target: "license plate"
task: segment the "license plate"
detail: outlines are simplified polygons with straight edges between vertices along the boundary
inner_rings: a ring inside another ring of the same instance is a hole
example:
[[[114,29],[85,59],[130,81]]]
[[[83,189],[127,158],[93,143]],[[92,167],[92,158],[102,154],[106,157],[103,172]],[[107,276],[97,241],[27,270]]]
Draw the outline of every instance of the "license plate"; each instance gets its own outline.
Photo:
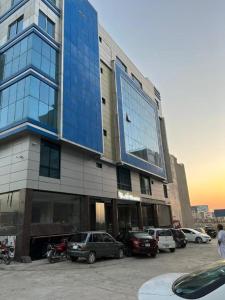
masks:
[[[75,245],[73,247],[74,250],[78,249],[78,247],[79,246]]]
[[[150,247],[150,243],[145,243],[145,247]]]
[[[169,244],[165,244],[163,245],[165,248],[169,248]]]

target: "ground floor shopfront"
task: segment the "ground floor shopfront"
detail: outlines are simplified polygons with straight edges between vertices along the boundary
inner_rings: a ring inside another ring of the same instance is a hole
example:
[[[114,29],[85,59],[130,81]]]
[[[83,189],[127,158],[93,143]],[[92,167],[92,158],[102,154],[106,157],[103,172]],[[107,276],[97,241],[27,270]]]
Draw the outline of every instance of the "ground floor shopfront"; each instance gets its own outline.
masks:
[[[116,237],[121,230],[136,230],[151,226],[155,227],[162,226],[166,227],[171,225],[171,217],[170,206],[152,201],[143,199],[139,201],[120,199],[99,198],[90,196],[74,195],[24,189],[22,190],[0,195],[0,237],[5,237],[11,240],[10,237],[15,237],[16,256],[30,256],[33,258],[38,258],[44,254],[46,246],[48,242],[57,242],[63,237],[67,237],[77,231],[92,230],[104,230]]]

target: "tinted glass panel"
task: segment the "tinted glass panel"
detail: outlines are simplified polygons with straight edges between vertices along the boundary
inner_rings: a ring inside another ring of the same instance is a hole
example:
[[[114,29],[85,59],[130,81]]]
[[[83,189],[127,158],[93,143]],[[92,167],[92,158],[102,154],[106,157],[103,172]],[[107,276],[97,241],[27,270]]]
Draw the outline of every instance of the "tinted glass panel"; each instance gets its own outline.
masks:
[[[60,178],[60,146],[49,142],[42,139],[41,143],[40,162],[40,176],[50,177],[53,178]]]
[[[132,190],[131,183],[130,170],[122,167],[117,167],[117,179],[118,189],[130,191]]]

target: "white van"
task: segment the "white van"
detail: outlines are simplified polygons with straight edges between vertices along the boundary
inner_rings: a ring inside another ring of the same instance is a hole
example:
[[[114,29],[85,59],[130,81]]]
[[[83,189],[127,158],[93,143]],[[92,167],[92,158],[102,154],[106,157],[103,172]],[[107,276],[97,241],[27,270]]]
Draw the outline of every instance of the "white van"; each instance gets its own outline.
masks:
[[[158,246],[159,250],[165,250],[167,249],[171,251],[169,252],[175,252],[176,246],[172,233],[170,229],[156,228],[149,228],[151,229],[146,229],[146,230],[152,237],[158,241]]]

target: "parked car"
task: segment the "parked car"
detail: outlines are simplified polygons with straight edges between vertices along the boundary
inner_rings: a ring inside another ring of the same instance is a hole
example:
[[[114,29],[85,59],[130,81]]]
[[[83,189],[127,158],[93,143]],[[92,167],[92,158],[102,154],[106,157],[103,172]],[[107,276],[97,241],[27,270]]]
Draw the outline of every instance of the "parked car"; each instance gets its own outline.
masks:
[[[182,230],[185,234],[188,240],[188,242],[205,243],[207,243],[211,241],[211,237],[208,235],[204,233],[202,233],[194,229],[188,228],[181,228]]]
[[[171,273],[159,276],[152,279],[143,284],[138,293],[138,300],[159,300],[168,299],[172,300],[193,299],[218,300],[223,300],[225,292],[225,261],[219,261],[204,268],[196,271],[190,274],[180,273]]]
[[[146,229],[146,230],[153,238],[157,240],[158,244],[158,249],[161,250],[170,250],[170,252],[174,252],[176,248],[176,246],[175,241],[173,237],[172,232],[170,229],[154,228],[149,228],[151,229]]]
[[[201,228],[196,228],[194,229],[204,234],[206,234],[206,232],[204,228],[200,227]]]
[[[176,244],[176,248],[185,248],[187,244],[187,242],[188,242],[186,237],[184,233],[181,229],[174,229],[172,228],[171,230]]]
[[[206,234],[207,234],[212,238],[216,238],[217,236],[217,232],[213,227],[207,226],[205,228]]]
[[[68,255],[72,261],[76,261],[78,258],[82,257],[86,259],[89,264],[93,264],[97,258],[104,257],[115,257],[121,259],[124,255],[124,245],[121,243],[115,240],[112,236],[107,233],[103,232],[98,232],[95,231],[91,232],[81,232],[74,235],[68,243]]]
[[[123,243],[125,247],[125,254],[129,256],[130,256],[134,254],[140,254],[149,256],[154,257],[156,257],[158,250],[158,248],[157,241],[150,236],[147,232],[141,231],[130,231],[126,232],[123,232],[118,235],[117,240]]]

